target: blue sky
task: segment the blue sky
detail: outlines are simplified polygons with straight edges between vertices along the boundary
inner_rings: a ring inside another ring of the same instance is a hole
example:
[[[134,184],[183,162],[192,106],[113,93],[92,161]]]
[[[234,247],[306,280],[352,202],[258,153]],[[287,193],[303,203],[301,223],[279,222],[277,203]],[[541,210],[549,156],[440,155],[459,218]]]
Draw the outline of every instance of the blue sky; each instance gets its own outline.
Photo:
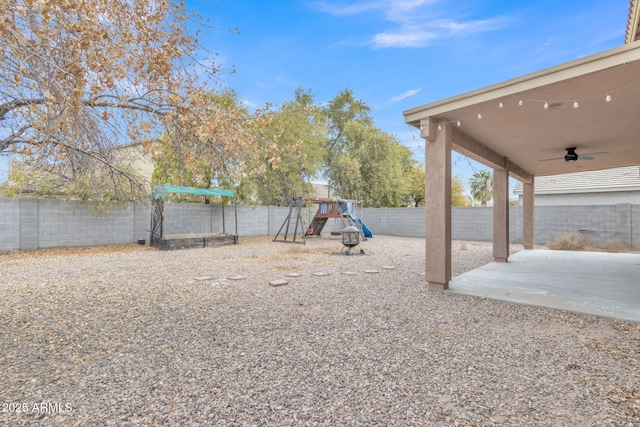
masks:
[[[188,0],[189,7],[197,10],[214,26],[220,28],[239,28],[239,33],[222,30],[208,30],[202,42],[210,51],[218,53],[213,59],[226,69],[235,68],[235,74],[221,74],[215,84],[219,87],[231,86],[249,107],[259,107],[267,102],[277,105],[292,99],[297,88],[310,89],[318,102],[326,102],[345,88],[352,89],[357,97],[371,107],[376,126],[393,135],[412,149],[417,160],[424,161],[424,143],[420,137],[404,123],[404,110],[476,89],[615,47],[623,44],[629,5],[629,0],[532,1],[494,0],[365,0],[361,1],[271,0],[228,0],[223,4],[214,0]],[[461,175],[465,184],[474,171],[482,167],[453,154],[453,173]],[[0,182],[6,174],[6,165],[0,156]]]
[[[318,102],[327,102],[342,89],[349,88],[371,108],[376,125],[387,132],[396,135],[403,144],[411,147],[417,160],[424,162],[424,141],[405,124],[402,112],[407,109],[473,90],[615,47],[623,44],[629,5],[628,0],[535,1],[491,0],[447,0],[273,1],[228,0],[223,7],[191,1],[191,6],[197,8],[219,28],[239,27],[240,35],[224,31],[209,32],[205,45],[218,54],[217,59],[224,67],[235,67],[236,74],[222,76],[220,84],[231,86],[250,107],[270,102],[277,105],[292,98],[297,87],[311,89]],[[453,153],[453,173],[462,176],[465,186],[473,171],[483,167]]]

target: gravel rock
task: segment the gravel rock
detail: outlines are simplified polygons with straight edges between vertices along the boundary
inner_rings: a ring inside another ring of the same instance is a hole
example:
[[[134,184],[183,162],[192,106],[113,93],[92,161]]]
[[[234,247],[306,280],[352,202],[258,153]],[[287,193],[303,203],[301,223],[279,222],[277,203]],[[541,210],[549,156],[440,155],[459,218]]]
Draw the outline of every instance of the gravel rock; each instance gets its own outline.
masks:
[[[241,239],[239,246],[162,252],[140,245],[0,254],[0,425],[108,425],[405,426],[640,426],[640,324],[428,290],[424,281],[424,239],[378,236],[360,244],[366,255],[340,255],[340,237],[310,240],[306,245],[274,243],[268,238]],[[454,276],[491,261],[491,243],[453,242]],[[272,287],[268,282],[286,278],[288,286]],[[313,272],[331,273],[316,277]]]

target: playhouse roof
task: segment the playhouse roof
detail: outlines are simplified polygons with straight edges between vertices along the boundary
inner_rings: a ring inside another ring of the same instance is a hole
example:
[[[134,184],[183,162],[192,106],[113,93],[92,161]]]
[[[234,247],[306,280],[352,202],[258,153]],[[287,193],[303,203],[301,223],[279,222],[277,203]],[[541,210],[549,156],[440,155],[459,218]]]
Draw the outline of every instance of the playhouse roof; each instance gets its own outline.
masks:
[[[164,201],[165,194],[170,193],[175,193],[208,196],[235,197],[237,193],[233,190],[213,189],[198,188],[181,186],[167,185],[161,185],[153,188],[152,195],[151,194],[152,199],[162,198]]]

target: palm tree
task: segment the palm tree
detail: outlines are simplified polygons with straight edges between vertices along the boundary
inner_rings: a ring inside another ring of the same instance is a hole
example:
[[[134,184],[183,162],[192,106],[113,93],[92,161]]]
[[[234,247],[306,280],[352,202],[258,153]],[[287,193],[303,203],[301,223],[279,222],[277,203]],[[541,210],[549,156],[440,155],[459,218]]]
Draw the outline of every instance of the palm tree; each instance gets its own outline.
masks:
[[[488,201],[492,200],[493,196],[493,173],[489,170],[484,170],[473,173],[473,176],[470,180],[470,189],[472,198],[476,201],[480,202],[482,206],[486,206]]]

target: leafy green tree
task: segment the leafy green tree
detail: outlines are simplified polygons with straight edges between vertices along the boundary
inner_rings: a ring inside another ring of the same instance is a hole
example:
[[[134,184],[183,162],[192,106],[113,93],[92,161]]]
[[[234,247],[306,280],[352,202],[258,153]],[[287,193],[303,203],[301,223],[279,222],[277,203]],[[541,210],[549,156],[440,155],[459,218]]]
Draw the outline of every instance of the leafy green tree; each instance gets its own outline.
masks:
[[[366,206],[378,207],[385,206],[408,206],[411,191],[409,178],[417,166],[409,149],[401,144],[395,137],[375,127],[369,114],[371,109],[363,102],[355,98],[351,90],[346,89],[331,100],[325,109],[330,129],[327,141],[327,151],[325,176],[337,194],[344,198],[362,200]]]
[[[472,198],[476,201],[480,202],[482,206],[486,206],[488,201],[492,200],[493,196],[493,173],[489,170],[480,170],[482,171],[475,172],[470,180],[470,190]]]
[[[294,198],[311,194],[313,190],[311,183],[318,175],[323,167],[326,150],[325,144],[327,132],[326,118],[320,109],[316,106],[311,92],[297,89],[293,101],[285,102],[277,111],[270,115],[269,125],[259,129],[259,143],[269,148],[259,152],[258,162],[244,181],[248,188],[251,188],[259,204],[286,206]]]
[[[346,132],[346,128],[349,123],[356,122],[369,126],[373,123],[369,114],[371,109],[361,100],[356,99],[351,89],[345,89],[337,94],[334,98],[329,101],[324,111],[328,120],[329,130],[327,141],[327,145],[325,177],[328,179],[333,188],[339,188],[343,186],[351,186],[354,184],[341,184],[341,182],[346,176],[350,176],[352,181],[358,181],[354,172],[345,170],[345,165],[355,166],[351,160],[340,158],[351,149],[351,142]]]
[[[349,147],[350,142],[346,134],[346,128],[349,123],[356,122],[370,126],[374,125],[370,113],[371,109],[362,101],[355,98],[353,91],[349,89],[345,89],[337,94],[334,98],[330,100],[325,110],[329,121],[330,131],[328,146],[330,156],[339,154]]]
[[[409,190],[409,177],[416,166],[410,150],[404,146],[393,136],[369,124],[357,121],[353,121],[346,124],[344,130],[344,136],[348,143],[348,147],[339,155],[334,158],[331,166],[332,185],[336,193],[347,199],[361,199],[366,206],[377,207],[385,206],[389,207],[406,206]]]
[[[414,207],[425,207],[425,170],[423,164],[419,164],[413,168],[412,168],[407,177],[407,184],[406,205]]]
[[[453,176],[451,184],[451,206],[467,206],[470,204],[468,198],[463,194],[464,188],[462,182],[462,178],[459,176]]]
[[[407,206],[424,207],[425,203],[425,174],[424,165],[420,164],[411,170],[408,176],[408,185]],[[461,176],[453,176],[451,184],[451,206],[468,206],[470,203],[468,199],[464,194],[464,188]]]

